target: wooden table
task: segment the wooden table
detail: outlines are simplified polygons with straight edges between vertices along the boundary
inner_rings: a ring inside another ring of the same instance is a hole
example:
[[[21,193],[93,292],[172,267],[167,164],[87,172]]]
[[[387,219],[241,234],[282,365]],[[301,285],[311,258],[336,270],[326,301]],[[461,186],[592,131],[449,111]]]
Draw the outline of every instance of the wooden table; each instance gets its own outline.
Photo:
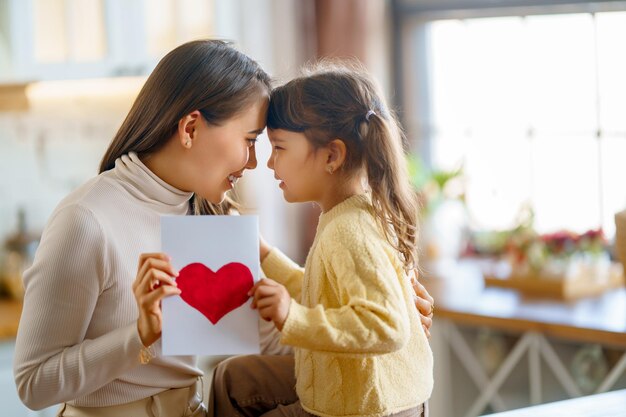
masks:
[[[520,409],[502,413],[492,414],[488,417],[626,417],[626,390],[620,390],[607,393],[589,396]]]
[[[4,299],[0,299],[0,339],[13,339],[16,335],[22,309],[22,302],[20,301]]]
[[[435,388],[431,402],[431,417],[456,416],[474,417],[483,414],[488,405],[496,412],[512,409],[511,400],[500,394],[505,382],[518,379],[520,366],[529,368],[526,375],[528,396],[527,405],[539,405],[548,397],[550,380],[545,380],[543,369],[549,369],[568,398],[582,397],[583,393],[568,369],[568,360],[559,356],[559,343],[567,343],[576,346],[595,343],[618,351],[620,357],[594,392],[601,393],[613,389],[626,372],[626,289],[622,288],[610,291],[598,297],[573,301],[528,298],[511,289],[484,286],[481,270],[488,265],[485,261],[462,260],[424,266],[421,281],[435,299],[436,306],[431,345],[435,354]],[[473,328],[478,331],[482,328],[495,329],[514,336],[518,339],[494,373],[490,375],[483,369],[471,343],[467,341],[464,332]],[[460,375],[458,368],[449,365],[454,361],[460,363],[463,373],[478,390],[478,395],[469,399],[468,404],[452,404],[450,398],[457,398],[452,387]]]
[[[622,288],[610,291],[599,297],[568,302],[555,300],[526,298],[514,290],[484,286],[481,269],[484,265],[479,261],[463,260],[458,262],[442,263],[426,268],[422,282],[436,300],[436,316],[462,324],[486,326],[507,331],[535,331],[548,336],[583,342],[597,343],[626,349],[626,289]]]

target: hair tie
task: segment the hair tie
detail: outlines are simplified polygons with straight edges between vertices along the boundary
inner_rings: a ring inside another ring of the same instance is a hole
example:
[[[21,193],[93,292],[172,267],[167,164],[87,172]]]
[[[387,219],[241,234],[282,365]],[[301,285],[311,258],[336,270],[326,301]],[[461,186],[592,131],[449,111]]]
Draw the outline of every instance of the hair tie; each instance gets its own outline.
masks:
[[[371,116],[376,114],[373,110],[369,110],[366,115],[365,118],[368,123]]]

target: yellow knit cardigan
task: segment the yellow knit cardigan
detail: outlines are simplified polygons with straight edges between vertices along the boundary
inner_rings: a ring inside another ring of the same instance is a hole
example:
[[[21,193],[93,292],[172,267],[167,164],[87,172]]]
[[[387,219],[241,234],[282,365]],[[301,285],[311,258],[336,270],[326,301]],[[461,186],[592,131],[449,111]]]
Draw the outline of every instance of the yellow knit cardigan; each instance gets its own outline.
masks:
[[[375,219],[369,196],[364,194],[351,197],[321,216],[315,239],[303,270],[278,250],[273,249],[263,261],[262,268],[268,277],[286,286],[293,298],[287,319],[282,330],[281,343],[293,346],[295,351],[296,389],[302,405],[306,411],[319,416],[357,416],[380,417],[415,407],[430,398],[433,385],[433,359],[431,350],[413,303],[412,289],[396,251],[385,239]]]

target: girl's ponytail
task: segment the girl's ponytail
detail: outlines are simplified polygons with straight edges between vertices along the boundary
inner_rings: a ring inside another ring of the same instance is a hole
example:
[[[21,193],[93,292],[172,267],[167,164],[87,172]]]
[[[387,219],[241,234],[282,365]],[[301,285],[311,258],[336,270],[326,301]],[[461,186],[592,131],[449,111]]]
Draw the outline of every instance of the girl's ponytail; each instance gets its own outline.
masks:
[[[372,202],[378,218],[389,241],[403,255],[405,267],[409,269],[417,267],[418,209],[418,201],[416,193],[412,189],[409,181],[401,131],[398,124],[393,116],[384,114],[382,109],[368,111],[359,127],[359,134],[362,140],[363,150],[363,156],[367,178],[372,194]]]

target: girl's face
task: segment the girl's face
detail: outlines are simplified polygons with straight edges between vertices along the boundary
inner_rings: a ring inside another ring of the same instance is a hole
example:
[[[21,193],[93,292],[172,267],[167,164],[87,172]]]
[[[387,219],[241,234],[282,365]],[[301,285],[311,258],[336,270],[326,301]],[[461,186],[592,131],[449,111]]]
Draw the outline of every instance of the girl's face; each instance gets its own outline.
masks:
[[[280,129],[268,129],[268,135],[273,150],[266,166],[274,171],[275,178],[281,182],[279,186],[283,191],[284,199],[289,202],[297,202],[320,201],[324,193],[324,186],[327,182],[327,177],[325,173],[326,159],[324,152],[316,152],[306,138],[304,134]]]
[[[269,100],[267,96],[263,96],[256,102],[238,115],[223,122],[218,126],[209,125],[201,116],[194,124],[193,143],[189,157],[189,162],[194,170],[192,190],[212,203],[218,204],[224,199],[225,195],[243,175],[245,169],[254,169],[257,165],[255,149],[255,144],[257,137],[265,127]]]

